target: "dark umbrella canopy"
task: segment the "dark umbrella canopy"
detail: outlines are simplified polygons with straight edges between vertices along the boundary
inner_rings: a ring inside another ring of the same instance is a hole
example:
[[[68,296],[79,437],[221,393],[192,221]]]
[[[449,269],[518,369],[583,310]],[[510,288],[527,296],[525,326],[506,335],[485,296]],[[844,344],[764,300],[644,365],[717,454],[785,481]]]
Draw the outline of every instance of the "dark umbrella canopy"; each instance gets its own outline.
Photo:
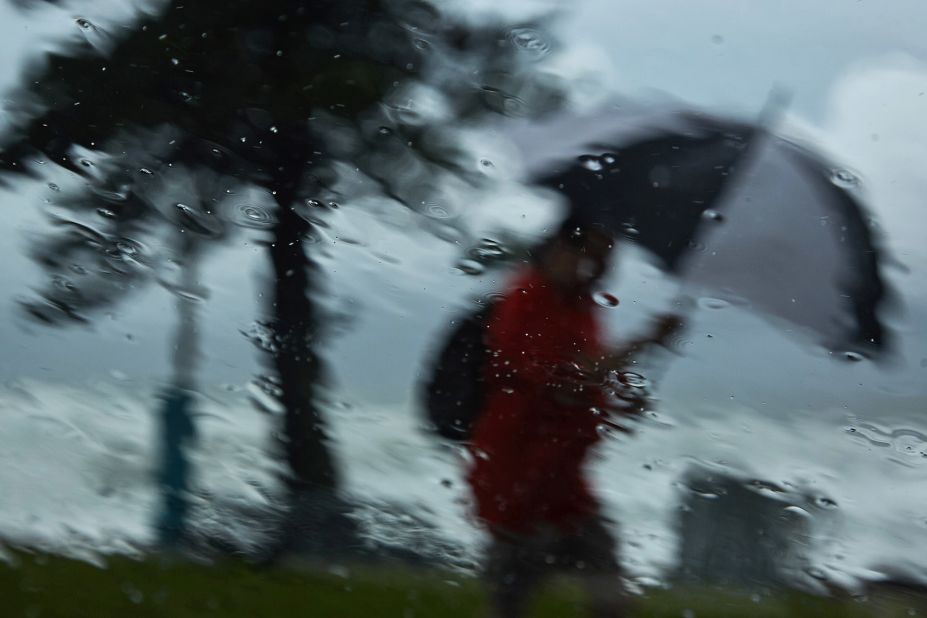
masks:
[[[686,283],[708,289],[713,296],[735,302],[813,333],[813,337],[831,349],[875,353],[886,348],[886,334],[878,314],[886,294],[879,270],[880,255],[868,223],[870,219],[856,196],[849,175],[836,171],[819,156],[753,124],[724,120],[688,111],[611,106],[590,115],[562,115],[512,134],[522,154],[527,181],[553,189],[566,197],[572,211],[585,219],[606,225],[647,250],[662,268],[680,276]]]

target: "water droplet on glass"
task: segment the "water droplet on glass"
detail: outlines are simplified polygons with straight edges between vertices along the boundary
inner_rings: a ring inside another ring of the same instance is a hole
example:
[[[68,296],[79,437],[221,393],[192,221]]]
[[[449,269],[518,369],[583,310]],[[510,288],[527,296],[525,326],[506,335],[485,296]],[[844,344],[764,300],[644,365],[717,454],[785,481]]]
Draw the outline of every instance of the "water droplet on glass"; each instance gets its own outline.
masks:
[[[206,213],[201,212],[183,203],[176,203],[175,207],[179,214],[180,222],[184,228],[198,234],[213,237],[217,236],[221,233],[221,228],[218,221],[213,217]]]
[[[627,386],[638,388],[644,388],[649,384],[648,380],[642,375],[634,372],[629,372],[620,372],[618,376],[620,381]]]
[[[144,256],[147,251],[144,245],[132,239],[124,238],[117,241],[114,246],[115,252],[115,256],[127,261],[136,261]]]
[[[698,300],[698,305],[703,308],[715,310],[730,308],[731,303],[723,299],[711,297],[704,297],[699,299]]]
[[[237,210],[236,223],[242,226],[259,229],[266,229],[272,227],[276,222],[274,217],[268,209],[255,205],[240,205]]]
[[[513,96],[508,96],[503,99],[502,108],[503,112],[508,115],[515,116],[523,114],[526,107],[526,104],[520,98]]]
[[[699,253],[703,253],[706,249],[706,245],[695,240],[691,240],[686,243],[687,248],[691,250]]]
[[[115,219],[117,216],[113,210],[105,208],[98,208],[96,213],[102,217],[110,219]]]
[[[285,408],[279,400],[282,390],[276,385],[272,379],[266,376],[259,376],[247,384],[246,390],[250,398],[258,408],[269,414],[276,415],[280,415],[285,412]]]
[[[130,584],[123,585],[123,591],[128,599],[134,604],[139,605],[144,601],[144,593],[140,590],[134,586]]]
[[[712,209],[707,209],[703,212],[702,216],[704,219],[716,222],[723,222],[725,218],[724,215],[717,211]]]
[[[506,254],[505,250],[499,242],[488,238],[483,238],[470,252],[472,257],[482,261],[488,261],[503,258]]]
[[[833,170],[831,176],[831,181],[836,185],[847,189],[854,188],[859,185],[859,178],[847,169],[839,168]]]
[[[459,261],[456,266],[457,269],[462,272],[469,275],[477,275],[481,274],[486,270],[483,264],[476,260],[467,258]]]
[[[130,190],[128,186],[120,186],[117,190],[98,189],[100,188],[94,190],[95,195],[110,203],[120,203],[124,202],[129,198]]]
[[[446,219],[451,217],[451,213],[448,208],[442,205],[433,203],[425,204],[425,214],[431,218],[440,219]]]
[[[852,362],[859,362],[865,360],[865,357],[861,354],[857,352],[851,351],[845,351],[842,355],[843,359]]]
[[[240,331],[245,337],[261,350],[270,353],[275,353],[278,349],[278,347],[273,329],[265,323],[255,321],[249,325],[246,329]]]
[[[510,31],[510,38],[513,44],[519,49],[530,54],[537,59],[547,55],[550,51],[551,47],[549,42],[542,32],[531,28],[516,28]]]
[[[53,183],[48,183],[48,188],[56,192],[60,191],[60,187],[57,184]]]
[[[76,21],[77,25],[84,30],[88,30],[93,28],[93,24],[88,20],[84,18],[77,18]]]
[[[608,308],[613,308],[619,306],[619,299],[610,293],[599,291],[594,294],[593,297],[594,301],[600,306]]]
[[[784,508],[783,511],[791,516],[793,516],[799,519],[809,520],[812,519],[812,515],[806,510],[798,506],[793,505]]]
[[[582,166],[591,171],[601,171],[604,167],[601,160],[597,157],[592,155],[582,155],[578,158]]]
[[[68,279],[60,276],[55,276],[52,280],[53,285],[57,288],[64,291],[69,293],[73,293],[77,289],[75,285]]]

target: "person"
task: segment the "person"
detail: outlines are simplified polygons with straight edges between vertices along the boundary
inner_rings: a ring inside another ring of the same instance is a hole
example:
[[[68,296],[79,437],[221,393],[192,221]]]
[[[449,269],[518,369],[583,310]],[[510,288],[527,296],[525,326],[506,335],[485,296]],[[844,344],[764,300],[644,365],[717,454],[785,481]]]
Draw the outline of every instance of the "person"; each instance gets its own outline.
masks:
[[[658,320],[653,332],[615,351],[607,351],[591,293],[594,285],[607,271],[616,239],[606,228],[569,216],[536,254],[534,263],[518,271],[488,318],[485,337],[489,358],[484,369],[485,399],[469,442],[473,462],[467,477],[475,501],[476,515],[489,531],[490,542],[485,569],[493,610],[501,618],[521,617],[545,576],[560,572],[574,573],[587,588],[590,608],[595,616],[622,616],[624,609],[615,539],[583,474],[587,456],[604,426],[614,426],[605,411],[610,405],[604,386],[611,371],[627,366],[632,356],[648,344],[663,342],[682,322],[673,315]],[[640,410],[642,402],[625,396],[626,409]]]

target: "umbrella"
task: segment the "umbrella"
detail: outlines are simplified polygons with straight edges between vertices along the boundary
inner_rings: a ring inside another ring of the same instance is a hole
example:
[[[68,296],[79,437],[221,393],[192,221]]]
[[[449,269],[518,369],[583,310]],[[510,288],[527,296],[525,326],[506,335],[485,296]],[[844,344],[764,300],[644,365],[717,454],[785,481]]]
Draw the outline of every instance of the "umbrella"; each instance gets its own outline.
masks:
[[[734,302],[808,331],[831,350],[874,355],[887,349],[887,335],[878,314],[887,294],[879,270],[880,254],[866,210],[857,198],[854,175],[835,169],[813,151],[768,132],[762,125],[717,118],[690,110],[642,108],[612,105],[591,114],[563,114],[532,126],[524,126],[510,134],[522,156],[527,181],[553,189],[566,198],[575,215],[609,226],[646,250],[664,270],[675,274],[688,284],[709,289],[715,297]]]

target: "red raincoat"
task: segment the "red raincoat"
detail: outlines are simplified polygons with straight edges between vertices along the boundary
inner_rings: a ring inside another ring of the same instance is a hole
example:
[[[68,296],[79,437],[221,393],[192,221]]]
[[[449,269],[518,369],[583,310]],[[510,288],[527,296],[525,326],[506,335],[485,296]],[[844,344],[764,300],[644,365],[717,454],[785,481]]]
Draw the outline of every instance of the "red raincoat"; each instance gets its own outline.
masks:
[[[487,336],[490,359],[486,368],[486,403],[472,434],[473,465],[468,476],[479,516],[491,529],[524,532],[544,523],[566,528],[594,514],[598,506],[584,479],[584,463],[588,450],[598,440],[598,426],[603,420],[597,410],[603,399],[602,391],[570,379],[570,365],[579,355],[598,356],[602,349],[600,329],[595,314],[596,305],[588,296],[569,299],[556,292],[535,267],[519,273],[490,317]]]

